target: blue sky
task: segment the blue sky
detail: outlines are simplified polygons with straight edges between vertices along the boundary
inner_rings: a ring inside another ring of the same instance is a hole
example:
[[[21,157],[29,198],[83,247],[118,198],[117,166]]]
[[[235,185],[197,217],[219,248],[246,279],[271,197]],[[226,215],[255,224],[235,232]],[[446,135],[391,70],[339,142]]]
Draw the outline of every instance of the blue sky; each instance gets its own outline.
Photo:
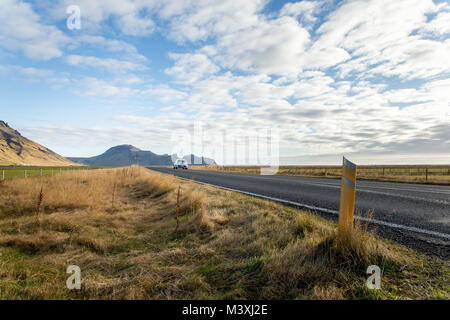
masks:
[[[192,150],[176,138],[189,136],[195,125],[201,125],[204,131],[201,143],[206,156],[219,157],[231,152],[230,144],[220,145],[217,137],[250,134],[269,128],[278,129],[281,164],[338,163],[341,156],[346,154],[359,163],[450,163],[450,4],[446,1],[418,0],[392,1],[377,0],[339,1],[225,1],[81,0],[35,1],[1,0],[0,8],[0,117],[28,137],[65,156],[93,156],[117,144],[129,144],[159,153],[188,153]],[[67,28],[67,9],[71,4],[80,7],[81,29]]]

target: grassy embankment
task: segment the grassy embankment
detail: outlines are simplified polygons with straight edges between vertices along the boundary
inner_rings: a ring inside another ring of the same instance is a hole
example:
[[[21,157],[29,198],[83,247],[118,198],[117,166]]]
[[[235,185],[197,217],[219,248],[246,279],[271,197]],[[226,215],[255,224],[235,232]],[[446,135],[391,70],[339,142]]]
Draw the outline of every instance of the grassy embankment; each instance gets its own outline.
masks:
[[[427,166],[415,165],[403,166],[358,166],[357,179],[368,180],[397,182],[418,183],[441,184],[450,184],[450,165],[429,165]],[[278,173],[279,175],[302,176],[316,177],[339,178],[342,176],[342,166],[280,166]],[[190,169],[201,170],[209,170],[235,173],[260,174],[260,166],[215,166],[191,166]]]
[[[41,175],[41,169],[42,171],[42,175],[49,175],[58,174],[63,172],[85,170],[89,170],[103,168],[101,167],[97,167],[79,166],[75,167],[63,166],[64,167],[58,166],[43,167],[29,166],[0,166],[0,180],[3,180],[3,171],[4,173],[4,178],[6,180],[18,178],[24,178],[26,173],[26,177],[37,177]]]
[[[136,167],[127,168],[69,172],[57,175],[0,182],[0,299],[185,299],[342,299],[367,298],[371,299],[450,298],[450,262],[427,256],[362,231],[355,231],[343,244],[337,241],[335,224],[308,213],[266,201],[181,180]],[[367,266],[377,264],[382,270],[382,291],[370,290],[365,287]],[[70,291],[66,288],[66,267],[73,264],[81,267],[82,289]],[[179,227],[176,232],[177,187],[181,185],[179,215]],[[42,201],[38,200],[42,189]]]

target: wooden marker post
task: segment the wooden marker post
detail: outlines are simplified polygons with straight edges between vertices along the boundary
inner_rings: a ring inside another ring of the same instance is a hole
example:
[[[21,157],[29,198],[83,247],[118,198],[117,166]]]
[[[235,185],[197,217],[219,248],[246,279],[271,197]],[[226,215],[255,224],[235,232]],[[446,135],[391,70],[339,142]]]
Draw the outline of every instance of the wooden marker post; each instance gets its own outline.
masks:
[[[356,165],[343,157],[343,172],[341,184],[340,204],[339,215],[339,219],[338,230],[339,236],[341,236],[349,231],[353,228],[353,224],[355,205],[356,181]]]

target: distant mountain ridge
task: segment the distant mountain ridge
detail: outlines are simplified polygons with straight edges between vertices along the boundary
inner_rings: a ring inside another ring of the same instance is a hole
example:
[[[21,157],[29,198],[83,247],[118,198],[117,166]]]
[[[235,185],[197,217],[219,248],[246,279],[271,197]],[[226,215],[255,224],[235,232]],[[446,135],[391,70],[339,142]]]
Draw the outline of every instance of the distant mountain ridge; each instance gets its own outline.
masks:
[[[0,165],[8,165],[45,166],[63,166],[76,165],[76,164],[61,156],[49,149],[22,136],[20,132],[12,128],[4,121],[0,120]]]
[[[154,153],[150,151],[145,151],[130,145],[121,145],[110,148],[102,154],[94,157],[68,157],[68,159],[76,163],[92,166],[127,166],[137,164],[144,166],[149,165],[172,165],[175,160],[178,159],[178,155],[170,155],[166,154],[160,155]],[[195,164],[215,164],[214,159],[204,158],[196,156],[188,155],[183,157],[190,165],[193,158]]]

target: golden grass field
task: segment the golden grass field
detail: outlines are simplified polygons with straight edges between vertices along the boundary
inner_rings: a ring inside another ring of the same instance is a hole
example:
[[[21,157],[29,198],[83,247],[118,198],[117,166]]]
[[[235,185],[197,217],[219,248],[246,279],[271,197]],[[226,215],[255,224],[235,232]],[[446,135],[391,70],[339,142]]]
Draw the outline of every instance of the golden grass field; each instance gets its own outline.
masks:
[[[444,184],[450,184],[450,165],[403,165],[383,166],[358,166],[357,173],[357,178],[361,180],[368,180],[413,183]],[[342,166],[280,166],[277,174],[281,175],[298,176],[338,178],[342,177]],[[261,166],[227,166],[211,165],[209,166],[191,166],[190,169],[199,170],[206,170],[237,173],[260,174]]]
[[[66,172],[58,175],[0,182],[0,299],[421,299],[450,299],[450,262],[421,254],[392,242],[380,239],[360,226],[343,241],[337,241],[335,224],[307,212],[285,207],[275,203],[181,180],[139,167]],[[381,290],[370,290],[365,287],[367,267],[374,263],[383,270]],[[67,290],[66,285],[66,267],[77,264],[81,269],[82,283],[81,290]],[[179,227],[176,231],[177,192],[180,185]]]

